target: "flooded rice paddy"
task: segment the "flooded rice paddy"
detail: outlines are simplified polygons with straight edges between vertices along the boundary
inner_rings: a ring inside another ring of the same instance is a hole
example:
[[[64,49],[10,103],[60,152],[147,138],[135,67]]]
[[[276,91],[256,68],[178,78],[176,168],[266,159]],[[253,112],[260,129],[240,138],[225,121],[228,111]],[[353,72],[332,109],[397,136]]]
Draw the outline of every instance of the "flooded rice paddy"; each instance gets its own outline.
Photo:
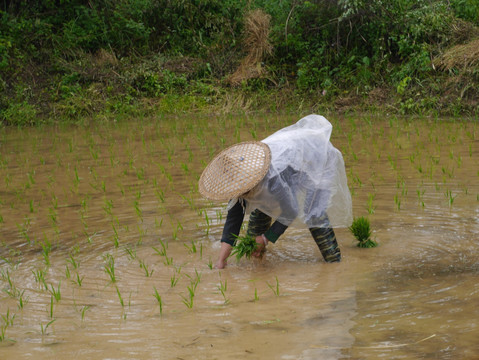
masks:
[[[333,125],[332,142],[344,155],[355,216],[368,216],[379,248],[359,249],[348,229],[336,229],[344,260],[338,264],[325,264],[307,229],[288,229],[261,261],[230,260],[228,268],[220,271],[213,268],[219,248],[219,240],[226,213],[224,204],[214,204],[199,197],[196,183],[206,163],[221,149],[236,142],[263,138],[276,130],[297,121],[299,117],[269,115],[244,117],[182,117],[158,118],[80,128],[75,127],[9,128],[0,130],[0,359],[437,359],[479,359],[479,282],[479,128],[475,121],[443,119],[399,119],[392,117],[329,117]]]

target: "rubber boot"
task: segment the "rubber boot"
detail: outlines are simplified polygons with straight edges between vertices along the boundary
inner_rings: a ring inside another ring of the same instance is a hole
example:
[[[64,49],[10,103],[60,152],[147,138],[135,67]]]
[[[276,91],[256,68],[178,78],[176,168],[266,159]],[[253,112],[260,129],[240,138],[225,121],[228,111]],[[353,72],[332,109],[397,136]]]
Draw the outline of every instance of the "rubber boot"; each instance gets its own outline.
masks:
[[[339,262],[341,259],[341,255],[334,231],[332,228],[309,228],[310,231],[325,261],[329,263],[332,262]]]

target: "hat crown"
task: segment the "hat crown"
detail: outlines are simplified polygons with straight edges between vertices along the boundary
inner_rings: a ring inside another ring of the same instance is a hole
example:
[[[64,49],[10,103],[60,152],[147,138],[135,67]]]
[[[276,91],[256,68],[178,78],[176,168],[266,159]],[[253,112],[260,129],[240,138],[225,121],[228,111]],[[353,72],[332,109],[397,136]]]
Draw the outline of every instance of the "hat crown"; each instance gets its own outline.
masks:
[[[269,147],[264,143],[257,141],[250,141],[236,144],[220,152],[209,164],[202,173],[199,183],[199,191],[205,197],[212,200],[220,200],[225,201],[239,196],[249,191],[261,181],[268,171],[271,160],[271,153]]]

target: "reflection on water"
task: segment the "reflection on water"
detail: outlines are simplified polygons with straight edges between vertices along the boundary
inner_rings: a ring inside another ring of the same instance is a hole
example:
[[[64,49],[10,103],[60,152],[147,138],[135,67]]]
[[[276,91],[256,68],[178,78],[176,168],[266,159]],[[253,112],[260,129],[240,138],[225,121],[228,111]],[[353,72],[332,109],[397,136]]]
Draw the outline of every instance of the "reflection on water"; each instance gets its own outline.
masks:
[[[224,205],[212,204],[199,198],[196,186],[201,170],[217,151],[235,142],[264,136],[298,119],[291,117],[166,118],[97,126],[90,129],[73,128],[2,129],[0,161],[0,285],[3,290],[0,295],[0,359],[84,358],[89,359],[207,359],[268,358],[293,359],[474,359],[479,357],[478,334],[479,263],[477,250],[479,229],[478,143],[475,122],[362,118],[333,118],[333,142],[344,154],[353,200],[355,216],[369,216],[379,248],[357,249],[348,229],[336,229],[344,260],[339,264],[325,264],[307,230],[290,228],[261,261],[232,260],[222,272],[210,268],[216,257],[225,214]]]

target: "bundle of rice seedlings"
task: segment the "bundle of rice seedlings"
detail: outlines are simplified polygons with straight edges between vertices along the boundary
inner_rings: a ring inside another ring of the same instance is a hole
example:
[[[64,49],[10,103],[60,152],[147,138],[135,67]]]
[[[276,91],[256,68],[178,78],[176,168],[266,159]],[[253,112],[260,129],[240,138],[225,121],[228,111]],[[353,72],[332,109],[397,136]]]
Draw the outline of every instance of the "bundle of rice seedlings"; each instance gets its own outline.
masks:
[[[371,239],[371,234],[370,223],[368,219],[364,217],[359,217],[354,219],[352,224],[349,229],[358,241],[357,246],[361,248],[371,248],[377,246],[377,242]]]
[[[236,243],[233,247],[231,254],[231,256],[236,256],[237,262],[245,255],[247,259],[250,259],[252,255],[257,249],[258,245],[254,236],[248,235],[243,236],[236,236]]]

